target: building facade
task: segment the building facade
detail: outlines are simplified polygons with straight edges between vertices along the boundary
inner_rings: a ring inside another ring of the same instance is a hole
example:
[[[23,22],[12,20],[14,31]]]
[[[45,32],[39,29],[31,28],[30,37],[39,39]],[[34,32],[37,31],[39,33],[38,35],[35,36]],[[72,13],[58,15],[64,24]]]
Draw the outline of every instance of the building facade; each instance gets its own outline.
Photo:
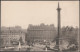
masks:
[[[12,27],[4,27],[6,28],[2,27],[1,30],[1,35],[0,36],[3,42],[2,46],[11,46],[15,43],[12,42],[17,42],[17,44],[21,36],[23,43],[25,43],[25,32],[24,34],[20,28]]]
[[[27,30],[27,40],[38,41],[44,41],[45,40],[50,41],[55,40],[53,39],[57,37],[55,37],[56,35],[56,29],[53,24],[51,25],[46,25],[42,23],[43,24],[37,25],[32,25],[30,24]]]

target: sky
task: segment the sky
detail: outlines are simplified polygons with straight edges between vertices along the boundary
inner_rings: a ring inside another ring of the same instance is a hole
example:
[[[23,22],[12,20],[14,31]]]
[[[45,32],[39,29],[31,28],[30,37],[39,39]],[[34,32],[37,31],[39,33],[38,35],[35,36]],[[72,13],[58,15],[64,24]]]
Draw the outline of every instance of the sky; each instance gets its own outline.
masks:
[[[21,26],[23,28],[27,28],[29,24],[38,25],[40,25],[42,23],[50,25],[50,24],[54,24],[55,27],[57,27],[57,20],[58,16],[57,18],[58,13],[57,15],[57,10],[56,10],[58,6],[58,2],[59,2],[61,10],[61,27],[66,26],[71,26],[75,27],[78,26],[79,28],[79,2],[77,1],[1,1],[1,26],[7,26],[5,27],[16,26]]]

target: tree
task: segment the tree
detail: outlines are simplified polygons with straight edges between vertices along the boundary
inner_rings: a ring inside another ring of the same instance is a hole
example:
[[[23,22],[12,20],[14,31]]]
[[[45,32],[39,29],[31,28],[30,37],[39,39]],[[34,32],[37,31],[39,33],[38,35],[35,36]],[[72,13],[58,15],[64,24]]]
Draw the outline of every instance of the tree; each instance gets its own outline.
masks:
[[[74,44],[76,48],[78,44],[77,37],[78,33],[78,29],[77,29],[73,27],[65,26],[67,27],[63,27],[62,30],[62,36],[60,37],[65,38],[66,38],[69,43],[69,47],[70,46],[73,44]],[[72,48],[71,47],[71,49],[72,49]]]
[[[14,45],[18,45],[18,40],[17,39],[13,39],[9,41],[12,43],[10,44]]]
[[[0,36],[0,46],[2,46],[4,41],[3,40]]]

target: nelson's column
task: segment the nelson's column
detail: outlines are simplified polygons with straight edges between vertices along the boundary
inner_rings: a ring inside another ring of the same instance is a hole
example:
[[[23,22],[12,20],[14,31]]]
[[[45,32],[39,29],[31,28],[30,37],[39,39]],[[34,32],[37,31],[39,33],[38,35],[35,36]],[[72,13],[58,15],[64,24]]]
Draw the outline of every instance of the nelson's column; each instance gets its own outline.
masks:
[[[58,35],[57,33],[58,36],[57,37],[56,44],[58,51],[59,52],[59,41],[60,35],[61,31],[60,33],[61,29],[61,25],[60,16],[60,12],[61,8],[59,6],[59,2],[58,4],[58,9],[57,7],[58,17]]]

